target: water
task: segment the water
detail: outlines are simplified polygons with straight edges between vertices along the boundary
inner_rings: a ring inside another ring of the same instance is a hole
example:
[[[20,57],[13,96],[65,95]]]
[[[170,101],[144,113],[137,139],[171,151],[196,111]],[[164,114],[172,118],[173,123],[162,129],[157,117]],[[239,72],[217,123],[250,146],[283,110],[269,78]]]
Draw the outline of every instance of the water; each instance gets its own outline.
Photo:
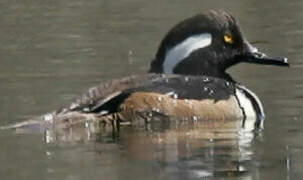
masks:
[[[159,128],[146,130],[136,130],[125,128],[118,139],[113,139],[111,134],[104,134],[95,141],[82,141],[46,143],[40,133],[18,134],[1,131],[0,168],[1,179],[64,179],[68,180],[87,179],[200,179],[204,177],[210,179],[303,179],[303,145],[302,140],[303,110],[302,43],[303,31],[302,12],[303,4],[300,0],[284,1],[280,0],[276,1],[270,0],[261,2],[253,0],[241,1],[180,1],[143,1],[133,0],[121,1],[71,0],[53,1],[37,0],[15,1],[1,0],[0,5],[0,55],[1,59],[0,74],[0,114],[1,124],[16,122],[51,111],[69,102],[90,87],[103,81],[132,74],[145,73],[161,39],[168,30],[180,20],[208,9],[227,9],[239,20],[246,37],[262,50],[270,54],[288,56],[292,67],[288,68],[242,64],[229,70],[233,78],[245,85],[258,94],[264,105],[266,114],[264,130],[253,137],[249,134],[236,135],[232,133],[225,134],[214,132],[198,133],[195,129],[163,131]]]

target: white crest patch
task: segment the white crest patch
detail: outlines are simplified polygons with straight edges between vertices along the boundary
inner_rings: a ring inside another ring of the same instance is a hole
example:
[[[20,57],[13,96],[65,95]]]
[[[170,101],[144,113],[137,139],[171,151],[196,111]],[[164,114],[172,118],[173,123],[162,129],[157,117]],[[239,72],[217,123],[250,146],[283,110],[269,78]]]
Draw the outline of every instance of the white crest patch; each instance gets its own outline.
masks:
[[[179,63],[184,59],[188,57],[192,52],[198,49],[206,47],[210,45],[212,41],[212,37],[210,33],[205,33],[201,34],[195,35],[189,37],[183,41],[172,48],[167,50],[163,66],[164,73],[171,74],[173,73],[173,70],[176,66]]]

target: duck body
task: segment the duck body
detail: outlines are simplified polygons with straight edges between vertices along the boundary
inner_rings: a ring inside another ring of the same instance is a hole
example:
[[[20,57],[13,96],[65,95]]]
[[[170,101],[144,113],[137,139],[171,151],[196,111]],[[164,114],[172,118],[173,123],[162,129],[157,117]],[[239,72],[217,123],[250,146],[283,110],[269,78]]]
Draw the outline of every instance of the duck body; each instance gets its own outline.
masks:
[[[210,122],[217,127],[221,127],[232,122],[234,126],[241,127],[251,130],[257,127],[261,127],[264,117],[263,107],[256,95],[243,86],[237,84],[223,79],[207,76],[178,75],[174,74],[170,75],[149,73],[145,75],[127,77],[111,81],[90,89],[88,92],[71,104],[62,108],[58,111],[52,114],[52,118],[67,114],[70,115],[65,117],[72,117],[74,112],[82,114],[99,114],[98,118],[111,119],[118,119],[123,122],[143,119],[148,121],[154,114],[175,119],[193,121],[201,121]],[[106,90],[111,89],[111,91]]]

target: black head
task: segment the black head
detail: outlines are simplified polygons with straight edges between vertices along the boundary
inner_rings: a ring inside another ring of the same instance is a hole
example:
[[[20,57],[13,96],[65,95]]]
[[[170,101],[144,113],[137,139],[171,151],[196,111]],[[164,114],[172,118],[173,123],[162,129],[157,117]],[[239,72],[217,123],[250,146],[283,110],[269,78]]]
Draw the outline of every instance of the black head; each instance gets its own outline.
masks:
[[[268,58],[265,54],[261,53],[249,43],[242,35],[240,28],[233,16],[225,11],[213,11],[213,10],[206,13],[197,15],[193,17],[184,20],[170,30],[162,41],[155,58],[152,62],[150,72],[159,73],[170,73],[196,75],[207,75],[219,77],[225,75],[225,70],[229,67],[240,62],[246,62],[263,64],[288,65],[286,58]]]

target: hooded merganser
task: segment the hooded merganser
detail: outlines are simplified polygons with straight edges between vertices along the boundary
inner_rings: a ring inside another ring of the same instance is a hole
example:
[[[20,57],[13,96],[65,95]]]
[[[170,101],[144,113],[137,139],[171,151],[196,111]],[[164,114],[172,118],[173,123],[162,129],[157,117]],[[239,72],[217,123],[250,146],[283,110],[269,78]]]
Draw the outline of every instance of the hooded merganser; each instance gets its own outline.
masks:
[[[105,119],[132,120],[136,116],[142,117],[156,114],[160,114],[169,117],[191,119],[195,121],[202,120],[216,121],[219,126],[223,126],[230,120],[241,120],[236,122],[236,126],[252,129],[256,126],[261,127],[263,122],[264,114],[262,106],[257,96],[245,87],[238,84],[224,71],[228,68],[240,62],[245,62],[261,64],[268,64],[286,66],[288,65],[286,58],[271,58],[260,52],[249,43],[242,35],[239,27],[235,19],[228,13],[224,11],[210,11],[184,20],[171,29],[162,41],[156,54],[155,58],[152,62],[149,74],[137,76],[132,76],[102,84],[100,86],[92,88],[85,94],[73,103],[57,111],[43,116],[44,122],[63,122],[59,120],[82,119],[83,120],[94,119]]]

